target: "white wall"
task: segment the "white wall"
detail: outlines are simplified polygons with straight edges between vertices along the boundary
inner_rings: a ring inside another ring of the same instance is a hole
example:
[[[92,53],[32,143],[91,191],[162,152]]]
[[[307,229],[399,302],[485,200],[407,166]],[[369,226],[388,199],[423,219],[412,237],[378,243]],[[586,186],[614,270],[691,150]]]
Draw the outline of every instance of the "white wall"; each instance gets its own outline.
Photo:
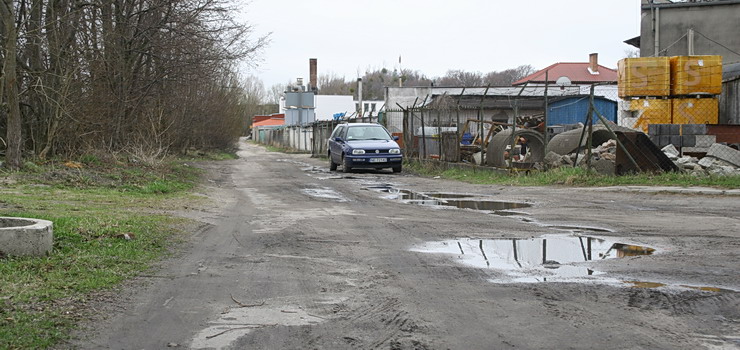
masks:
[[[335,113],[346,113],[349,115],[355,112],[355,103],[353,100],[353,96],[349,95],[317,95],[315,98],[315,110],[316,120],[332,120]]]

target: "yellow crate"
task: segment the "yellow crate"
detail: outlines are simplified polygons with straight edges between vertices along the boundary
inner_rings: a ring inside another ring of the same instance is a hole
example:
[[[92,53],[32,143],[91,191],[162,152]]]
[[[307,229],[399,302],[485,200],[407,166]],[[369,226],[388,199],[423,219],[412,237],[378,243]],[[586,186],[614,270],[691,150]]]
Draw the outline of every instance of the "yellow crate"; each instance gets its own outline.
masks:
[[[620,97],[646,97],[653,96],[658,97],[669,96],[671,92],[670,86],[671,80],[670,59],[667,57],[643,57],[641,58],[628,58],[620,60],[618,64],[618,91]]]
[[[699,99],[693,98],[677,98],[672,100],[673,118],[673,124],[718,124],[719,107],[717,98],[703,98]]]
[[[668,99],[636,99],[634,100],[630,100],[629,110],[635,112],[637,118],[632,126],[633,127],[648,132],[648,124],[672,124],[672,101]]]
[[[670,58],[671,66],[671,87],[673,95],[708,94],[717,95],[721,93],[722,85],[722,56],[675,56]]]

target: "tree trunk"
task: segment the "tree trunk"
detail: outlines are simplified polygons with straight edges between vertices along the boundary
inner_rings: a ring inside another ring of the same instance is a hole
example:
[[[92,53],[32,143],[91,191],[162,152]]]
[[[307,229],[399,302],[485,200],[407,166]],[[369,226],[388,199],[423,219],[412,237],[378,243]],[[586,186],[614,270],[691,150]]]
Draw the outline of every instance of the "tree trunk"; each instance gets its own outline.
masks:
[[[0,18],[2,18],[5,25],[6,40],[5,47],[4,77],[5,92],[8,109],[7,134],[6,167],[12,170],[19,170],[22,166],[21,144],[22,140],[21,133],[21,117],[19,103],[16,68],[17,64],[16,60],[17,56],[17,30],[15,23],[14,5],[12,0],[4,0],[0,8]]]

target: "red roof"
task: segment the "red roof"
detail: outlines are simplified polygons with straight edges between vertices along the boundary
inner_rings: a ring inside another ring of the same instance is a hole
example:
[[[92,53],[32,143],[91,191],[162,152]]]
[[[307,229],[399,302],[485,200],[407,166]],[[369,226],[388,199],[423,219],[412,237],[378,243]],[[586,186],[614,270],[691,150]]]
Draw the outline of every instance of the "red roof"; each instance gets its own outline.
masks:
[[[521,85],[528,82],[533,83],[545,83],[545,76],[548,71],[548,79],[551,83],[555,83],[557,79],[564,76],[569,78],[573,84],[585,83],[608,82],[612,82],[617,81],[617,70],[598,65],[598,74],[592,74],[589,69],[590,63],[557,63],[515,82],[511,85]]]
[[[284,114],[273,114],[271,115],[255,115],[253,118],[253,123],[255,123],[259,122],[273,118],[284,118]]]
[[[277,126],[284,125],[285,121],[283,118],[272,118],[270,119],[269,119],[253,123],[252,125],[253,129],[254,127],[265,126]]]

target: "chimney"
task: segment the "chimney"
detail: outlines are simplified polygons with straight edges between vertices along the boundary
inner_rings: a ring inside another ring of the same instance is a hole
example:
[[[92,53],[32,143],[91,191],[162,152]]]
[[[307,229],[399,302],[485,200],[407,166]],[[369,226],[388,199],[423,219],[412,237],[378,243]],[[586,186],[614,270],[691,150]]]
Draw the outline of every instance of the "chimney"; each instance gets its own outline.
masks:
[[[589,57],[589,69],[591,74],[597,74],[599,73],[598,54],[599,53],[591,53]]]
[[[317,89],[317,60],[316,58],[313,58],[309,59],[309,68],[310,72],[309,83],[309,88],[312,92],[313,91]]]

